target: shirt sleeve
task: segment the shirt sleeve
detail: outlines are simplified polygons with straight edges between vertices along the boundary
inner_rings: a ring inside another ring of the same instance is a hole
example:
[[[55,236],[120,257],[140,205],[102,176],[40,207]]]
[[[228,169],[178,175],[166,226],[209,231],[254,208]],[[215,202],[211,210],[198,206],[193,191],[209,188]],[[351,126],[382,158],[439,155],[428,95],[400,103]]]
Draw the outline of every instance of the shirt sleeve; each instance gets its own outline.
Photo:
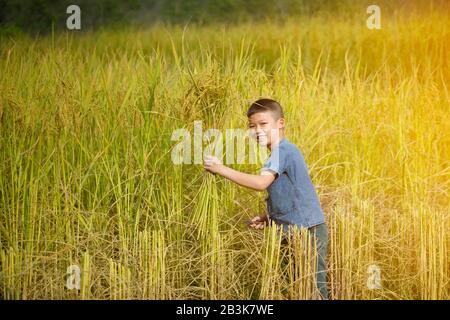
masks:
[[[282,148],[277,148],[275,149],[274,149],[270,156],[265,162],[263,167],[261,170],[261,174],[265,171],[271,171],[279,175],[285,171],[286,171],[287,161],[286,162],[287,156],[286,149]]]

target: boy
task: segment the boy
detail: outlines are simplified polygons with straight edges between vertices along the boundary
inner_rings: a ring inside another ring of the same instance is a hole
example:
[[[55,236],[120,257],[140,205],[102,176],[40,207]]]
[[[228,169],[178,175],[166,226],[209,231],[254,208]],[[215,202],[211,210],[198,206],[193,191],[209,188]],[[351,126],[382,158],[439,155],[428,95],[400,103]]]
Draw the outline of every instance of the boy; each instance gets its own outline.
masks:
[[[251,221],[250,226],[257,229],[263,229],[269,218],[283,227],[283,231],[288,231],[289,226],[306,227],[314,237],[317,250],[317,286],[323,299],[328,299],[328,292],[326,284],[326,260],[328,236],[324,216],[322,212],[316,191],[310,179],[305,161],[299,149],[284,137],[284,117],[282,108],[278,102],[270,99],[260,99],[252,104],[247,113],[251,135],[255,138],[260,145],[266,145],[271,152],[262,169],[260,175],[249,174],[237,171],[222,164],[218,158],[209,156],[205,157],[204,168],[210,172],[218,174],[242,186],[259,191],[268,190],[267,206],[269,217],[267,215],[254,217]]]

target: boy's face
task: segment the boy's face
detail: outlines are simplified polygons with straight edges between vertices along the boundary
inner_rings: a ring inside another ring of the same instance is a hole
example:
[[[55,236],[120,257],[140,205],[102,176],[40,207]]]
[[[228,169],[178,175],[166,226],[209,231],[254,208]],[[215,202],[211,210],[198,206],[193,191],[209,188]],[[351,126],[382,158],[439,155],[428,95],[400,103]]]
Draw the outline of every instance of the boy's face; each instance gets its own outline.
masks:
[[[280,130],[284,128],[284,117],[276,120],[274,114],[270,111],[266,111],[264,112],[258,112],[252,115],[248,118],[249,122],[249,126],[251,137],[255,138],[258,144],[270,147],[272,143],[277,141],[281,137]]]

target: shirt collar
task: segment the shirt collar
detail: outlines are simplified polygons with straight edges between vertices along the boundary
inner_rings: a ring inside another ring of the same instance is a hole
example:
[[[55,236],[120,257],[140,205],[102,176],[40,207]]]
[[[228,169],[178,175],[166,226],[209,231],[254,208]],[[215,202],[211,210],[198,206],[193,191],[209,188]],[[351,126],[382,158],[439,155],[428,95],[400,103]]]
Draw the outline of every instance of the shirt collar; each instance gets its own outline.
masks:
[[[272,148],[272,150],[279,147],[281,145],[288,142],[286,138],[284,136],[274,148]]]

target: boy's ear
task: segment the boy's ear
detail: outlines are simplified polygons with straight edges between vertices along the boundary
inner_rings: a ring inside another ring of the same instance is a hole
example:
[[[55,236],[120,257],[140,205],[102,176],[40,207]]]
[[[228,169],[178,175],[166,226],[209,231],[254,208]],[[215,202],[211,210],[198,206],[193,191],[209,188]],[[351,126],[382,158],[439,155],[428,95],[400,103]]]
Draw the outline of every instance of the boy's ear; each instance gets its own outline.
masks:
[[[283,118],[281,118],[277,121],[279,121],[279,126],[280,124],[281,128],[284,128],[285,124],[285,119]]]

